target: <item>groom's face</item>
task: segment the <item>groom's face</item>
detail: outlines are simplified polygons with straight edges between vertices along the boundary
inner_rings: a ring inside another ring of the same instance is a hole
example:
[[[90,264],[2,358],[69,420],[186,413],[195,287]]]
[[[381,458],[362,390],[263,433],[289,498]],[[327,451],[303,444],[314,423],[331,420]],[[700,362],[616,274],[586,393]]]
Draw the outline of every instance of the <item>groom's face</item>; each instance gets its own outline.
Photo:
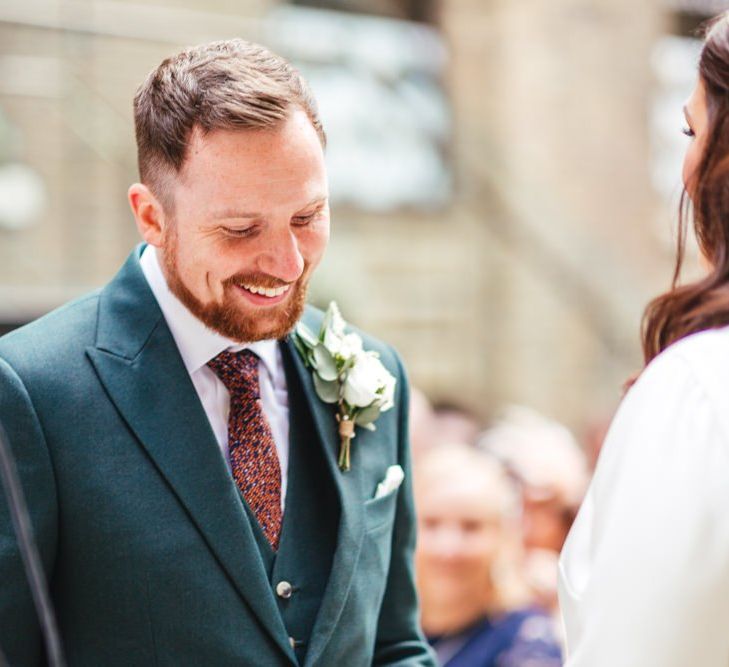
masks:
[[[193,313],[209,327],[232,339],[245,342],[282,337],[292,329],[302,312],[310,276],[322,258],[329,236],[328,192],[323,151],[318,135],[304,112],[298,109],[276,130],[214,131],[208,134],[193,131],[186,160],[172,187],[174,211],[166,216],[160,251],[163,268],[170,288]]]

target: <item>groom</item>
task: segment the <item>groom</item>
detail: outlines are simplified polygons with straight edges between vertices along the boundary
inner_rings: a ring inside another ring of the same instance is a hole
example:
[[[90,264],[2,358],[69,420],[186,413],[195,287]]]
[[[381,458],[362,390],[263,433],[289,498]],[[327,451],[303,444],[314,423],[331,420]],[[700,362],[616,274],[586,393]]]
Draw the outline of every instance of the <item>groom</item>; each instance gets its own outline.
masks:
[[[365,336],[365,348],[375,349],[396,380],[395,407],[379,416],[374,432],[357,429],[349,473],[337,467],[339,441],[334,409],[317,398],[311,377],[288,335],[300,319],[318,331],[322,314],[304,306],[308,282],[327,245],[329,229],[328,191],[323,156],[324,134],[310,90],[297,72],[277,55],[239,39],[192,48],[164,61],[139,88],[134,105],[140,181],[128,190],[131,208],[143,240],[108,286],[0,339],[0,419],[7,430],[22,479],[69,666],[297,666],[433,665],[418,628],[411,560],[414,538],[407,435],[407,387],[401,363],[391,349]],[[0,513],[0,647],[12,666],[40,665],[43,661],[40,629],[5,504]],[[400,465],[405,482],[384,494],[375,492],[389,468]]]

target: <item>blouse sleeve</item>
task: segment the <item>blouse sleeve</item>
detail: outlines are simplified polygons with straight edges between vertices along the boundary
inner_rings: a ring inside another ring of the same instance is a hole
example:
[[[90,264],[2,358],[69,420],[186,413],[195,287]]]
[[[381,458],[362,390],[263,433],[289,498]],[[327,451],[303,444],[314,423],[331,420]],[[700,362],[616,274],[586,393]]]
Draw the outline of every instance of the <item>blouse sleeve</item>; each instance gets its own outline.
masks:
[[[560,598],[568,647],[567,667],[644,667],[655,664],[664,667],[725,667],[729,662],[729,444],[724,422],[718,418],[717,404],[686,359],[677,353],[657,359],[628,393],[610,429],[593,481],[562,554],[560,565]],[[729,394],[729,373],[724,380]]]

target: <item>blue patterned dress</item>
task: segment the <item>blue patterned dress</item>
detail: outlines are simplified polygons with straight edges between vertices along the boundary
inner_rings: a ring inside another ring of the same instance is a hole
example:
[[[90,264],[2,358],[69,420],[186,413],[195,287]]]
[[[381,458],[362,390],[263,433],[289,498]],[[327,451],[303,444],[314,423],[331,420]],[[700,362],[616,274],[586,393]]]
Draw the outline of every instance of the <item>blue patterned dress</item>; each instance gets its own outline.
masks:
[[[431,643],[437,654],[440,662],[445,667],[562,667],[561,649],[555,634],[553,620],[544,612],[534,607],[511,612],[496,618],[485,618],[467,630],[454,636],[430,638]]]

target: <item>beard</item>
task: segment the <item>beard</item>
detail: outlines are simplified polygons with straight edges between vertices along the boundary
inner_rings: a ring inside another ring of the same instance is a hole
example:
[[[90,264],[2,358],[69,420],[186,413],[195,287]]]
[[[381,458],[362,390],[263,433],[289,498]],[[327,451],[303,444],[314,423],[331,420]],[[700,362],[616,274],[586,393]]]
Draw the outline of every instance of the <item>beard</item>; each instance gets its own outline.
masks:
[[[166,236],[162,252],[162,264],[169,289],[205,326],[227,338],[244,344],[262,340],[281,339],[291,332],[303,313],[308,289],[309,264],[305,264],[302,276],[297,282],[291,285],[288,296],[282,303],[272,307],[261,307],[259,312],[245,312],[238,303],[242,296],[236,294],[244,284],[270,288],[277,288],[290,284],[262,273],[240,273],[223,280],[223,301],[205,303],[196,297],[184,283],[177,265],[177,235],[173,224]]]

